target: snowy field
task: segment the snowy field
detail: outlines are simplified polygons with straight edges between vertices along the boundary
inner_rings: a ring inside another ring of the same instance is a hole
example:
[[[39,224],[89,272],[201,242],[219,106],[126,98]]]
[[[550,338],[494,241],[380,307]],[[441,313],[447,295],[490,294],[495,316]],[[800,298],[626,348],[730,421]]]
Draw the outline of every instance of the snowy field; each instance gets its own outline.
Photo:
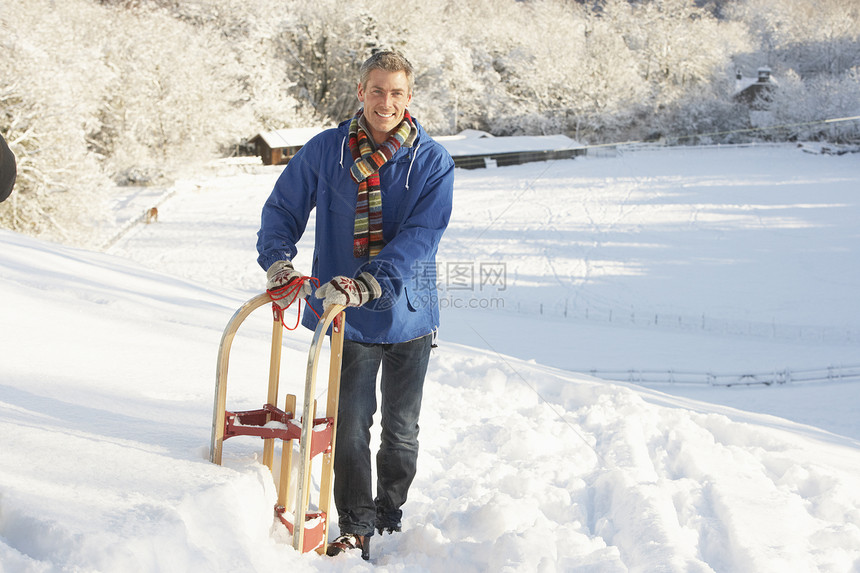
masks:
[[[297,554],[271,516],[276,492],[268,471],[257,461],[258,439],[226,441],[224,467],[207,462],[216,353],[221,332],[236,308],[264,286],[254,247],[260,211],[280,168],[219,162],[170,190],[132,190],[116,204],[117,219],[105,229],[106,241],[144,209],[159,203],[159,222],[129,227],[104,253],[63,247],[0,230],[0,348],[4,354],[0,373],[0,572],[321,571],[503,571],[860,572],[860,380],[727,388],[665,381],[646,387],[598,378],[631,371],[732,375],[860,366],[860,156],[822,156],[787,147],[629,151],[617,156],[457,172],[454,218],[439,253],[443,327],[427,380],[418,475],[406,507],[403,534],[374,538],[372,564],[352,555],[332,559]],[[258,408],[264,402],[270,317],[263,310],[243,325],[233,349],[228,400],[230,409]],[[311,333],[298,331],[285,337],[283,387],[299,390]],[[298,269],[311,268],[307,246],[296,259]]]

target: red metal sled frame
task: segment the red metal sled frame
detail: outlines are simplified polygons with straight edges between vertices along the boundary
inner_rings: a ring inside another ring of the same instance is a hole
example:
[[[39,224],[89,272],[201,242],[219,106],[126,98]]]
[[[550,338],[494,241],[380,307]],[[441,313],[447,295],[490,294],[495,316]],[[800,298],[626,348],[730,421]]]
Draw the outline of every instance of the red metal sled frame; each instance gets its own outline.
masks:
[[[345,319],[342,306],[336,305],[325,311],[315,330],[309,351],[305,383],[302,421],[313,420],[310,424],[295,422],[296,399],[294,395],[286,395],[284,410],[277,409],[280,364],[283,330],[280,312],[274,310],[267,404],[262,409],[240,412],[226,412],[227,374],[232,343],[239,326],[255,309],[272,302],[267,292],[246,301],[235,313],[224,330],[219,348],[209,461],[221,465],[223,440],[242,434],[264,438],[263,462],[271,470],[273,465],[274,439],[282,439],[281,469],[275,514],[293,535],[293,546],[303,553],[314,549],[321,554],[325,552],[327,540],[333,481],[333,469],[342,354]],[[332,323],[331,347],[326,418],[314,418],[317,369],[325,335]],[[297,488],[293,523],[286,519],[293,439],[299,439],[299,482]],[[319,513],[308,514],[312,457],[323,454],[320,488]]]

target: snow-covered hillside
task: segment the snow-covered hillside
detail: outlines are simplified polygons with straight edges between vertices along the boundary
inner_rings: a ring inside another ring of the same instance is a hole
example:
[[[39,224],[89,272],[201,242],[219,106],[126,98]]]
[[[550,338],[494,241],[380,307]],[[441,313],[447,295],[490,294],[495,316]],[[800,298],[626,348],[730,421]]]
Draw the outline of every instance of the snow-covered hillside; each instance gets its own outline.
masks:
[[[593,369],[664,368],[734,371],[860,363],[858,307],[858,158],[811,155],[789,148],[639,152],[624,156],[458,173],[456,214],[439,259],[445,267],[442,344],[432,358],[422,419],[420,470],[405,510],[403,534],[375,539],[373,565],[351,556],[333,559],[295,553],[273,520],[274,487],[267,470],[256,461],[257,441],[237,439],[226,442],[224,467],[207,462],[216,353],[221,331],[236,308],[263,285],[253,250],[259,211],[278,170],[251,166],[221,166],[219,176],[203,175],[159,205],[160,221],[125,234],[106,254],[77,250],[0,231],[0,350],[0,569],[5,573],[63,571],[591,571],[860,571],[860,425],[856,420],[858,385],[845,382],[749,389],[662,387],[673,395],[577,373]],[[242,327],[233,350],[228,406],[254,409],[264,402],[270,317],[263,310]],[[300,330],[286,336],[283,386],[300,384],[310,333]],[[141,195],[122,200],[116,227],[153,201]],[[714,326],[689,329],[683,317],[704,315]],[[480,280],[482,264],[487,271],[504,267],[504,280]],[[663,314],[674,322],[638,321],[630,314]],[[310,253],[304,248],[295,264],[309,268]],[[755,329],[762,322],[774,325],[769,335]],[[785,325],[806,326],[795,337]]]

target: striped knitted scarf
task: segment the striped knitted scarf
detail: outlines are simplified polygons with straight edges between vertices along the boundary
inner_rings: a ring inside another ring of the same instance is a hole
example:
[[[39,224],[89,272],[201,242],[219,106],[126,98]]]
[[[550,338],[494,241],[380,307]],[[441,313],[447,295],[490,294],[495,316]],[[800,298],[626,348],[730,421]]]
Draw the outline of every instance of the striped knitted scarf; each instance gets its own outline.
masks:
[[[359,110],[352,120],[349,127],[349,146],[354,162],[350,170],[351,177],[358,185],[358,189],[354,230],[354,257],[361,258],[368,256],[371,260],[378,254],[384,245],[382,230],[382,199],[379,172],[379,168],[396,153],[413,129],[411,116],[405,111],[404,120],[393,134],[374,151],[374,146],[365,130],[358,125],[363,110]]]

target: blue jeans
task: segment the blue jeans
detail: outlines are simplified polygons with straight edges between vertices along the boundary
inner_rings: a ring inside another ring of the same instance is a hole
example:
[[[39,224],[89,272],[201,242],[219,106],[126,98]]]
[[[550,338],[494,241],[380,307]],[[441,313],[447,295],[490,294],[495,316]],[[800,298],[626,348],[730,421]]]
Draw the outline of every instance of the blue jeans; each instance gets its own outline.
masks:
[[[373,535],[378,510],[382,515],[400,517],[400,507],[405,503],[408,491],[416,472],[418,450],[419,416],[432,339],[432,334],[408,342],[393,344],[367,344],[347,340],[344,344],[335,457],[334,496],[339,515],[339,526],[342,533]],[[376,454],[377,474],[377,494],[374,500],[370,452],[370,430],[377,407],[376,382],[380,366],[382,407],[380,450]]]

